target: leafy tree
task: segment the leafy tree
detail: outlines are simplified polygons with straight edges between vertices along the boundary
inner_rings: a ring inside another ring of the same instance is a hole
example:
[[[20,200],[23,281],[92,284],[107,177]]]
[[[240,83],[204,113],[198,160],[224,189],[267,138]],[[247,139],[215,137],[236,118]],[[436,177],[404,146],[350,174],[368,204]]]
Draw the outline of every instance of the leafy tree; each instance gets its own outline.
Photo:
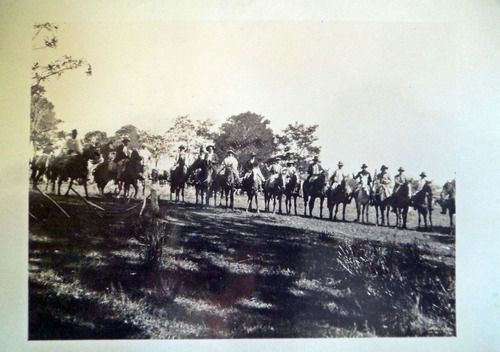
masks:
[[[44,84],[49,81],[52,77],[60,77],[64,72],[86,66],[87,68],[86,74],[91,76],[92,72],[91,65],[87,63],[85,59],[75,59],[67,55],[65,55],[52,62],[46,64],[42,64],[35,62],[32,67],[31,103],[30,124],[30,137],[35,149],[40,148],[40,143],[48,137],[50,132],[56,130],[58,124],[63,121],[56,119],[53,105],[48,102],[44,95],[46,91]],[[36,32],[32,39],[33,45],[33,50],[49,49],[53,49],[57,48],[58,40],[55,33],[57,32],[58,26],[52,23],[34,24]],[[38,42],[44,33],[43,43]],[[49,104],[52,106],[50,109]]]
[[[111,139],[113,139],[115,144],[117,144],[121,143],[122,139],[126,136],[130,139],[129,146],[132,148],[136,148],[140,147],[141,143],[140,136],[141,132],[138,128],[133,125],[129,124],[130,125],[125,125],[116,131],[114,137]]]
[[[147,148],[151,151],[153,160],[155,161],[155,166],[158,166],[158,162],[163,156],[167,155],[168,151],[168,147],[166,139],[162,136],[153,132],[149,131],[150,132],[144,131],[140,131],[139,136],[141,142],[147,144]]]
[[[276,150],[276,145],[274,139],[274,134],[270,126],[270,121],[266,119],[262,116],[251,112],[247,112],[229,117],[226,122],[221,125],[219,134],[215,139],[215,147],[216,151],[219,155],[223,155],[229,148],[233,148],[236,153],[236,157],[240,164],[250,157],[251,152],[255,152],[260,160],[266,160],[274,154]]]
[[[313,144],[319,139],[314,135],[319,126],[315,125],[307,126],[296,121],[294,125],[290,124],[283,130],[283,134],[276,135],[276,142],[278,146],[279,154],[283,159],[287,160],[294,161],[297,168],[301,173],[306,174],[308,166],[311,163],[314,156],[319,156],[321,149],[322,148]]]
[[[86,144],[93,143],[97,143],[101,145],[103,145],[109,142],[109,139],[106,132],[96,130],[96,131],[87,132],[84,137],[83,139],[83,143]]]
[[[186,148],[186,152],[194,159],[198,153],[200,147],[205,147],[209,144],[213,144],[214,133],[210,132],[214,124],[210,119],[193,121],[188,115],[176,117],[172,127],[164,134],[165,144],[164,146],[167,156],[173,157],[181,144]]]

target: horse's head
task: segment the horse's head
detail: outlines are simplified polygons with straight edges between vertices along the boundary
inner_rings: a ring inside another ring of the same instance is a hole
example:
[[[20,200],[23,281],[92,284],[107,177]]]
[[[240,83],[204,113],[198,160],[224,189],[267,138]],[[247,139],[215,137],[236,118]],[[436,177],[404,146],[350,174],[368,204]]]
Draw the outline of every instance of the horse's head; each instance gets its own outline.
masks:
[[[97,161],[100,159],[100,155],[99,151],[95,146],[91,145],[83,149],[82,156],[85,161],[91,160],[92,161]]]

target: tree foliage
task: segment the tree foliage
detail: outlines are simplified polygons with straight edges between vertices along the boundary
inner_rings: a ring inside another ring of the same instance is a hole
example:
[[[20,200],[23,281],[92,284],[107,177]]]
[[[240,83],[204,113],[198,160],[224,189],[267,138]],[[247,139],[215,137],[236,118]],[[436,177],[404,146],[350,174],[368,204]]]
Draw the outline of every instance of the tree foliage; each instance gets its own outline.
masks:
[[[49,81],[52,77],[61,77],[64,72],[77,69],[81,67],[87,67],[86,74],[91,76],[92,72],[91,65],[84,59],[76,59],[67,55],[63,56],[51,62],[44,64],[37,62],[33,63],[32,70],[31,101],[30,126],[30,139],[33,143],[36,149],[41,148],[40,143],[44,141],[50,134],[49,132],[55,131],[58,124],[62,121],[55,118],[54,106],[48,109],[49,104],[48,100],[44,97],[46,90],[44,84]],[[58,40],[56,34],[59,27],[52,23],[47,22],[42,24],[35,24],[34,28],[36,32],[32,39],[34,50],[47,49],[53,49],[57,48]],[[42,43],[39,42],[42,37]]]
[[[314,156],[319,156],[321,149],[321,147],[313,145],[318,139],[315,134],[319,125],[313,125],[309,126],[295,122],[295,125],[290,124],[284,129],[282,134],[276,135],[276,142],[278,146],[278,153],[283,159],[287,160],[294,161],[297,168],[301,173],[306,173],[308,165],[311,163]]]
[[[111,139],[113,140],[115,145],[119,145],[124,137],[126,136],[130,139],[129,146],[132,148],[139,148],[142,142],[140,139],[140,136],[141,132],[136,126],[129,124],[123,126],[115,132],[115,136]]]
[[[249,158],[251,153],[256,152],[258,160],[266,160],[272,156],[276,151],[276,146],[274,138],[274,134],[270,126],[270,121],[266,119],[262,116],[251,112],[246,112],[238,115],[234,115],[228,118],[226,122],[221,125],[219,134],[215,139],[215,147],[216,151],[219,155],[223,155],[229,148],[233,148],[236,153],[236,157],[240,164]]]
[[[186,148],[186,153],[193,158],[198,154],[200,147],[205,147],[210,144],[213,144],[214,138],[214,133],[210,131],[215,124],[210,119],[202,120],[192,120],[188,114],[184,116],[178,116],[175,120],[173,126],[164,134],[165,143],[164,147],[167,155],[172,158],[177,151],[179,146],[182,145]]]
[[[84,144],[89,144],[91,143],[95,144],[104,145],[108,143],[109,139],[106,132],[95,130],[96,131],[91,131],[86,133],[83,139]]]

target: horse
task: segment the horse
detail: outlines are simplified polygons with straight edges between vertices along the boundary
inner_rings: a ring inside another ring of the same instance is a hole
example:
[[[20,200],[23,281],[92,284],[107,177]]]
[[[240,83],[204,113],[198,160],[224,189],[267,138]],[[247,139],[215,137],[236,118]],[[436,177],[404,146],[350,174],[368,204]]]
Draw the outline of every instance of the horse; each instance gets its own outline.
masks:
[[[422,189],[415,194],[411,198],[411,203],[414,209],[418,211],[418,228],[421,229],[421,216],[424,220],[426,230],[427,228],[427,216],[429,217],[430,227],[431,231],[433,226],[432,223],[432,209],[433,195],[429,180],[423,185]]]
[[[259,213],[258,196],[259,183],[260,183],[255,171],[252,170],[249,175],[243,178],[242,183],[242,188],[247,194],[248,199],[247,200],[247,207],[246,212],[252,209],[252,203],[254,198],[255,200],[256,208],[256,212]]]
[[[170,201],[172,198],[172,194],[175,193],[175,201],[178,202],[180,194],[182,197],[182,201],[184,204],[184,192],[185,184],[187,180],[187,170],[184,159],[179,159],[179,163],[175,169],[171,173]]]
[[[440,198],[436,201],[442,208],[441,214],[446,214],[447,209],[449,214],[450,220],[450,227],[453,228],[453,217],[456,211],[455,206],[455,180],[445,183],[440,194]]]
[[[303,184],[304,210],[304,216],[307,216],[307,206],[309,200],[309,216],[312,217],[312,213],[314,205],[316,198],[320,198],[320,218],[322,218],[322,213],[325,194],[326,181],[328,178],[327,171],[325,170],[318,175],[311,176],[310,178],[305,180]]]
[[[222,199],[225,194],[226,201],[226,209],[228,206],[228,200],[230,200],[230,205],[232,210],[234,210],[234,193],[236,186],[235,178],[231,167],[225,167],[223,174],[219,173],[215,178],[210,189],[209,193],[214,195],[214,204],[216,206],[217,194],[220,190],[221,194],[220,207],[222,204]]]
[[[88,198],[87,182],[88,172],[87,164],[89,160],[97,160],[101,157],[95,146],[89,146],[83,150],[82,154],[72,155],[65,155],[56,157],[51,168],[51,178],[54,182],[53,187],[54,188],[56,177],[58,180],[58,189],[57,193],[59,196],[62,182],[69,179],[70,183],[67,191],[65,194],[67,197],[74,181],[80,179],[84,187],[86,197]]]
[[[338,209],[340,204],[343,204],[342,221],[346,221],[345,216],[346,205],[350,203],[352,199],[353,193],[351,186],[347,183],[347,177],[344,177],[340,184],[333,188],[329,188],[326,193],[327,197],[327,206],[329,210],[329,219],[332,220],[337,221],[337,215]],[[333,217],[333,209],[335,206],[335,213]]]
[[[98,189],[102,197],[104,194],[104,190],[109,181],[113,180],[118,183],[117,177],[117,173],[116,168],[110,166],[112,162],[110,161],[104,161],[97,165],[93,172],[94,180],[96,184]]]
[[[123,183],[124,197],[128,196],[130,185],[134,187],[135,192],[133,197],[136,198],[138,191],[138,187],[137,180],[144,180],[142,175],[143,171],[143,166],[141,163],[142,158],[139,154],[137,150],[134,149],[130,155],[130,159],[126,160],[123,171],[121,175],[119,182]],[[121,190],[121,183],[119,186],[119,190]]]
[[[390,198],[390,204],[396,212],[396,227],[400,227],[406,229],[407,218],[408,210],[410,203],[411,184],[412,180],[408,180],[403,184],[402,184],[396,192],[394,192]]]
[[[376,211],[376,225],[379,226],[379,212],[380,210],[381,224],[383,227],[385,224],[385,220],[387,220],[387,226],[390,226],[389,216],[391,208],[390,205],[391,199],[391,195],[387,193],[387,189],[383,185],[379,184],[374,187],[375,189],[372,203],[375,207]]]
[[[365,214],[366,216],[366,222],[369,223],[369,208],[371,200],[371,190],[368,184],[368,175],[361,175],[361,181],[357,189],[354,193],[353,196],[355,200],[357,212],[357,217],[356,222],[359,222],[361,217],[362,223],[365,223]]]
[[[33,183],[33,187],[36,187],[41,178],[45,175],[47,178],[47,180],[50,180],[50,172],[48,166],[52,163],[55,158],[54,154],[47,155],[49,154],[42,154],[44,155],[34,157],[31,162],[31,171],[32,169],[31,178]],[[46,189],[48,188],[49,182],[46,183]]]
[[[294,205],[295,215],[297,215],[297,197],[299,196],[301,184],[298,179],[297,174],[293,174],[285,178],[284,192],[285,196],[285,205],[287,214],[290,214],[292,205],[291,203],[293,197]]]
[[[271,197],[273,200],[273,213],[275,213],[276,203],[278,199],[279,207],[279,213],[282,214],[282,197],[284,190],[284,183],[282,175],[273,175],[267,179],[264,184],[264,191],[265,211],[269,212]]]
[[[193,183],[195,187],[196,197],[196,204],[198,204],[198,197],[200,196],[202,206],[206,198],[206,205],[209,205],[209,190],[212,183],[212,171],[207,160],[198,159],[188,168],[187,175],[188,179],[193,178]]]

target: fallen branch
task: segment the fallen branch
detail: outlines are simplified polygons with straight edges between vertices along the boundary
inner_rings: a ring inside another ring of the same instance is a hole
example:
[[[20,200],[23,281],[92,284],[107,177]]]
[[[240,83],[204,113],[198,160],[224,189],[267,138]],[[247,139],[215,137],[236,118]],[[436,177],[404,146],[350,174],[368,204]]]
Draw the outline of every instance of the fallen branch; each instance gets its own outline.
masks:
[[[38,221],[40,221],[30,212],[28,212],[31,217]]]
[[[46,194],[36,186],[35,187],[42,195],[48,199],[60,210],[69,218],[70,218],[69,214],[54,200]]]
[[[82,199],[89,205],[94,207],[102,211],[105,211],[105,209],[89,201],[84,197],[81,195],[75,190],[71,187],[70,189],[77,195]]]
[[[127,209],[122,211],[123,212],[127,212],[136,208],[143,203],[141,202],[139,202],[139,203]]]
[[[139,214],[139,216],[142,216],[142,214],[145,208],[147,199],[151,196],[151,194],[149,195],[148,196],[144,198],[143,203],[141,210]]]

